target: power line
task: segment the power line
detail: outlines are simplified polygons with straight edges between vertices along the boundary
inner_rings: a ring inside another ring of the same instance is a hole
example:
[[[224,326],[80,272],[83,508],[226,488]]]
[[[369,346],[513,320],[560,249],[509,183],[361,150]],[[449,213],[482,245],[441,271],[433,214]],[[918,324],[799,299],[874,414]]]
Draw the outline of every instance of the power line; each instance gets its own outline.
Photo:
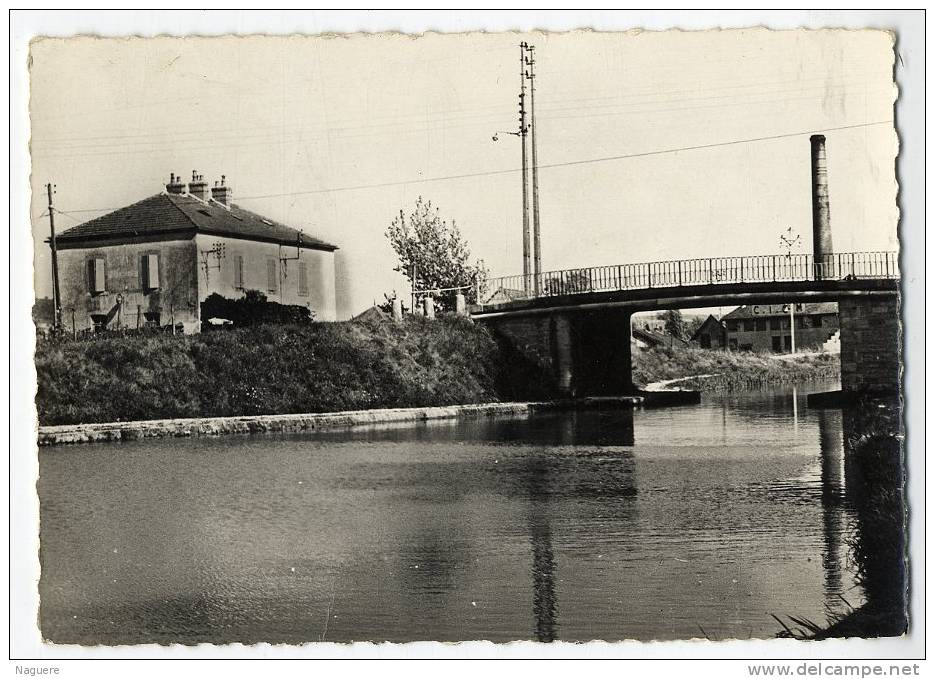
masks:
[[[540,169],[574,166],[658,155],[720,147],[814,134],[820,131],[810,130],[783,134],[682,147],[580,160],[539,165]],[[244,200],[335,192],[405,185],[413,183],[423,183],[486,176],[500,175],[523,171],[520,169],[501,170],[480,172],[371,184],[262,195],[238,197],[238,200]],[[859,128],[891,123],[892,120],[879,121],[821,129],[825,132]]]
[[[60,209],[56,208],[56,213],[64,215],[76,222],[80,224],[82,221],[78,219],[73,216],[72,217],[72,213],[76,211],[72,211],[67,212]],[[88,210],[90,212],[97,211],[99,210]],[[40,217],[44,216],[44,212]],[[84,211],[77,211],[78,212],[86,212]]]
[[[809,135],[817,133],[855,129],[893,123],[892,119],[878,121],[804,131],[679,147],[634,153],[545,164],[540,164],[539,169],[551,169],[592,164],[690,151],[722,147]],[[238,196],[236,200],[253,200],[271,198],[332,193],[453,180],[502,175],[521,172],[520,168],[507,169],[384,182],[269,194],[246,196]],[[119,208],[112,207],[63,211],[57,208],[55,212],[73,215],[83,213],[111,211]]]
[[[842,94],[848,94],[846,85],[867,83],[867,78],[843,79],[829,83],[825,77],[821,84],[802,86],[806,82],[817,80],[812,78],[784,81],[667,91],[654,90],[643,95],[633,94],[572,99],[560,98],[543,101],[543,110],[548,109],[550,113],[559,112],[592,111],[596,108],[618,108],[636,105],[651,105],[711,100],[735,99],[739,97],[764,96],[789,93],[796,94],[817,89],[821,95],[830,90],[840,89]],[[369,117],[344,122],[349,123],[366,121],[365,124],[346,124],[330,129],[327,135],[362,129],[373,129],[404,125],[411,121],[421,124],[463,122],[488,119],[492,117],[507,117],[507,110],[501,103],[464,109],[441,109],[419,114],[410,113]],[[163,145],[167,136],[176,141],[185,142],[199,141],[204,138],[205,128],[183,131],[173,128],[169,131],[36,139],[32,142],[36,148],[48,145],[64,150],[98,149],[102,147],[135,144]],[[288,133],[292,134],[318,129],[307,125],[292,126],[260,125],[227,130],[220,134],[212,133],[211,140],[254,138]],[[748,92],[712,96],[711,91],[741,89]],[[760,88],[791,83],[796,86],[762,91],[753,91]],[[582,101],[619,101],[627,103],[593,104],[581,105]],[[670,98],[670,95],[690,94],[696,92],[705,95]],[[563,102],[575,102],[573,106],[563,106]]]

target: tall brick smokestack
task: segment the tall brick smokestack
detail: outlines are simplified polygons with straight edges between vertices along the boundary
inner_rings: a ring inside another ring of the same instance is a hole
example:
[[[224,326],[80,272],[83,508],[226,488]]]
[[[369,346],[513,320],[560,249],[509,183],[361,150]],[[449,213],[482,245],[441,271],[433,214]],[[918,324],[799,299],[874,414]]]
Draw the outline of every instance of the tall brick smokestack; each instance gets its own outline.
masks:
[[[813,249],[816,277],[834,277],[833,264],[833,249],[831,227],[826,151],[824,135],[814,135],[810,136],[811,148],[812,206],[813,228]]]

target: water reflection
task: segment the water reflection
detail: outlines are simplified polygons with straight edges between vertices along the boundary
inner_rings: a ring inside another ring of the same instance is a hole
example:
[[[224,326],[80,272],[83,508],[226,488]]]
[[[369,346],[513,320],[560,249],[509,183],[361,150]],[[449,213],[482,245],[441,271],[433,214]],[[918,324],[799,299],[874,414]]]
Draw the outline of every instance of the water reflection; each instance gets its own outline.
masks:
[[[555,574],[556,566],[553,552],[551,522],[549,499],[551,492],[549,487],[550,477],[549,467],[539,458],[532,458],[527,474],[528,484],[528,526],[533,555],[532,572],[533,598],[533,611],[535,623],[535,639],[541,642],[550,642],[556,639],[556,626],[557,606],[555,588]]]
[[[841,555],[845,518],[841,505],[844,492],[842,468],[843,462],[843,450],[841,420],[840,410],[819,410],[817,414],[820,455],[823,516],[823,537],[822,562],[825,573],[825,586],[826,596],[831,602],[842,591]]]
[[[770,613],[821,620],[826,606],[856,585],[843,538],[852,530],[861,492],[874,492],[845,459],[840,413],[794,408],[790,390],[711,396],[702,405],[642,411],[584,411],[515,419],[502,418],[309,435],[150,441],[42,450],[40,456],[42,629],[46,637],[63,643],[214,642],[388,641],[489,639],[496,640],[676,639],[698,636],[699,625],[714,637],[770,637],[778,631]],[[869,592],[894,565],[864,561]],[[871,515],[864,515],[859,525],[873,528]],[[859,588],[849,600],[860,606]]]

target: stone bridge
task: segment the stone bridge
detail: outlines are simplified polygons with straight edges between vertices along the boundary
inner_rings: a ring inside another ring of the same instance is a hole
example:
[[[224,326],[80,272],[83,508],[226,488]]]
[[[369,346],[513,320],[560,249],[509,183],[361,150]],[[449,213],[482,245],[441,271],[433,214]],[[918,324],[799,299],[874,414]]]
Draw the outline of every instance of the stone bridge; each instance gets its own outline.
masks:
[[[839,308],[843,392],[895,393],[899,390],[900,350],[898,254],[891,252],[857,252],[814,255],[770,255],[685,260],[577,269],[492,279],[475,292],[480,303],[469,308],[472,318],[489,326],[497,334],[540,357],[562,392],[580,397],[633,393],[629,320],[633,312],[719,306],[835,301]]]

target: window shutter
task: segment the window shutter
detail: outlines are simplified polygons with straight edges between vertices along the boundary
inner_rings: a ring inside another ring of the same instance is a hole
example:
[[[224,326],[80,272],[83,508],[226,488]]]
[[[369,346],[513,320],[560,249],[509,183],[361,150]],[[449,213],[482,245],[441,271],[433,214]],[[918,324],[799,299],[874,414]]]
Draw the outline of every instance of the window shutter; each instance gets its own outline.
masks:
[[[105,281],[104,258],[93,258],[88,261],[88,273],[89,291],[92,293],[101,293],[106,290]]]
[[[144,254],[141,260],[141,268],[143,288],[153,290],[159,288],[159,273],[158,254]]]
[[[278,288],[278,280],[277,261],[273,259],[268,259],[268,292],[276,292]]]
[[[307,296],[309,292],[308,285],[308,281],[307,262],[299,262],[298,267],[298,294],[302,296]]]
[[[236,255],[234,259],[234,287],[240,289],[244,289],[244,282],[243,269],[244,259],[242,255]]]

